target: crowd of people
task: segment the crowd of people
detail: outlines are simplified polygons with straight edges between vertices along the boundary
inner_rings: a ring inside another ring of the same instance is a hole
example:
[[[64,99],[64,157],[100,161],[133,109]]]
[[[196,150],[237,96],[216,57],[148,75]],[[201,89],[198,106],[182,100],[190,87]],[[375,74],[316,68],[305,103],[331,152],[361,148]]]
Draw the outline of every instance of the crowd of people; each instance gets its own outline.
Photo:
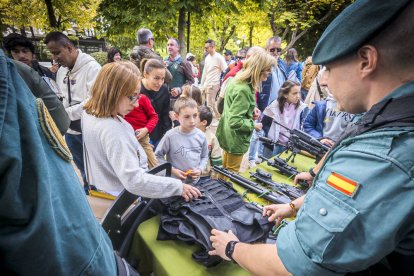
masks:
[[[358,0],[335,19],[322,35],[312,56],[301,63],[294,48],[287,49],[283,60],[282,39],[276,36],[268,38],[265,48],[256,46],[238,51],[234,59],[228,50],[221,54],[216,51],[216,42],[210,39],[205,40],[203,68],[199,67],[193,54],[180,55],[180,42],[172,37],[166,41],[168,57],[163,59],[153,49],[155,39],[150,29],[142,28],[137,31],[137,45],[126,60],[117,48],[108,49],[108,62],[102,67],[89,55],[76,48],[67,36],[60,32],[48,32],[44,42],[55,60],[51,68],[43,67],[35,60],[33,43],[22,35],[12,34],[4,38],[4,46],[11,59],[0,56],[2,64],[10,64],[5,79],[11,74],[13,85],[42,99],[59,135],[65,135],[54,148],[61,156],[72,159],[81,174],[85,194],[94,188],[117,197],[123,189],[143,197],[156,198],[180,196],[187,201],[201,197],[200,191],[191,185],[201,179],[218,176],[211,170],[213,164],[239,173],[243,157],[247,152],[250,169],[261,162],[259,155],[269,158],[280,154],[286,150],[290,134],[289,129],[301,129],[331,149],[315,168],[296,176],[295,181],[306,180],[313,184],[308,194],[287,204],[265,206],[262,214],[278,224],[284,218],[297,216],[296,220],[281,230],[276,245],[252,245],[241,243],[233,233],[212,230],[212,254],[236,262],[251,273],[261,275],[337,275],[365,270],[386,269],[408,276],[413,266],[402,261],[414,255],[412,244],[414,226],[410,217],[414,208],[407,194],[413,192],[413,159],[408,150],[413,140],[413,119],[412,108],[397,115],[399,105],[409,106],[413,101],[413,55],[403,46],[396,47],[395,42],[404,39],[412,40],[414,5],[409,1],[383,2]],[[166,162],[172,163],[172,177],[148,175],[149,169]],[[391,208],[398,209],[399,215],[386,215],[388,225],[371,236],[380,219]],[[9,271],[19,271],[11,256],[0,263]],[[363,26],[368,13],[376,15],[377,24]],[[115,266],[103,252],[107,265],[102,267],[112,274]],[[74,253],[68,249],[54,261],[59,262]],[[17,125],[28,124],[29,117],[13,121]],[[261,143],[260,136],[273,140],[272,145]],[[387,265],[383,268],[380,260],[387,257]],[[4,252],[6,243],[0,242],[0,252]],[[88,228],[89,213],[82,224]],[[362,31],[353,36],[356,25]],[[11,95],[15,89],[3,88]],[[342,44],[336,44],[340,40],[347,40]],[[90,260],[86,252],[83,258]]]

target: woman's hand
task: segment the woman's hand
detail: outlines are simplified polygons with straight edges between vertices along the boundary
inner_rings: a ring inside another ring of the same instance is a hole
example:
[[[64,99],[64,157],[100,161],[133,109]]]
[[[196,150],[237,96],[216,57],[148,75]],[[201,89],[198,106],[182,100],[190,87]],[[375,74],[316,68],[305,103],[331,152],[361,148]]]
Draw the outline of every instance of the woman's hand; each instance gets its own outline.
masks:
[[[260,116],[261,112],[260,109],[259,109],[256,107],[255,106],[253,113],[253,120],[258,120]]]
[[[292,209],[289,204],[274,204],[270,205],[263,208],[263,212],[262,215],[265,216],[269,216],[268,220],[271,221],[275,221],[276,219],[276,225],[279,225],[284,218],[288,218],[293,216],[294,214],[293,210]]]
[[[263,125],[262,123],[255,123],[255,126],[254,127],[256,131],[260,131],[262,129]]]
[[[148,133],[148,129],[146,127],[139,129],[135,130],[135,134],[137,139],[140,140],[145,137]]]
[[[196,188],[192,186],[187,184],[183,184],[183,189],[182,196],[186,202],[190,201],[194,199],[196,199],[202,195],[200,191]]]
[[[334,141],[331,140],[327,138],[324,138],[320,140],[320,142],[328,146],[328,147],[332,147],[334,145]]]

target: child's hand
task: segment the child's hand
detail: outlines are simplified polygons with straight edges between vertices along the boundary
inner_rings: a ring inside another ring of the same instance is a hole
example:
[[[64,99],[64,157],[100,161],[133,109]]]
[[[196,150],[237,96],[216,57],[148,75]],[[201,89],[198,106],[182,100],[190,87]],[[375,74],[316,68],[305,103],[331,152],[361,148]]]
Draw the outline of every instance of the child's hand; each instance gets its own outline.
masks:
[[[172,174],[178,178],[178,179],[185,180],[186,178],[185,172],[181,171],[181,170],[174,168],[172,168]]]
[[[139,129],[135,130],[135,134],[137,139],[140,140],[145,137],[148,133],[148,129],[146,127]]]
[[[197,168],[198,169],[193,169],[190,174],[193,179],[199,178],[200,177],[202,172],[201,169]]]

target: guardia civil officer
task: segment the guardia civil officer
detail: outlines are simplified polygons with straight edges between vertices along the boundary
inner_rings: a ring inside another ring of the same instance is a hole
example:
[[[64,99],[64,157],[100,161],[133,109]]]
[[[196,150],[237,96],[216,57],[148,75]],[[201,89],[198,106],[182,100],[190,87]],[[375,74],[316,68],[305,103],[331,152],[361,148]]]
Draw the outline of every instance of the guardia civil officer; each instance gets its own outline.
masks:
[[[237,242],[237,236],[213,229],[211,239],[214,248],[209,254],[218,255],[227,260],[232,259],[251,273],[257,275],[339,275],[350,273],[373,275],[384,273],[388,275],[413,275],[414,239],[414,113],[414,53],[412,49],[414,42],[414,2],[406,0],[377,1],[373,0],[357,0],[337,17],[327,28],[316,45],[313,56],[314,63],[327,65],[328,86],[344,111],[355,114],[366,112],[353,128],[332,148],[314,179],[313,184],[306,197],[285,205],[270,205],[263,212],[272,219],[297,215],[297,219],[281,230],[276,246],[267,244],[251,245]]]

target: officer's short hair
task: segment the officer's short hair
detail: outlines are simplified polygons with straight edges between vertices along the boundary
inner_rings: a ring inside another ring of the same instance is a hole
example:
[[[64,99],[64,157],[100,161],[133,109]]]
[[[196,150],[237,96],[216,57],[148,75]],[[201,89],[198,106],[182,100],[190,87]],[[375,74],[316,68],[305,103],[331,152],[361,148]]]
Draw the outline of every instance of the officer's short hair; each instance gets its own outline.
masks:
[[[173,109],[176,114],[179,114],[181,110],[187,107],[193,108],[197,108],[198,106],[195,100],[191,98],[187,97],[179,97],[176,101],[174,105]]]
[[[206,127],[207,125],[208,127],[211,123],[213,119],[213,113],[211,109],[209,107],[205,106],[199,106],[198,109],[200,122],[201,122],[205,120],[207,121]]]
[[[5,37],[3,42],[4,46],[4,47],[9,54],[10,54],[13,49],[19,46],[27,48],[33,53],[35,52],[35,48],[32,42],[27,38],[22,35],[16,33],[12,33]]]
[[[273,41],[277,43],[281,43],[282,40],[281,37],[277,36],[272,36],[274,37],[269,38],[266,43],[266,49],[268,49],[271,42],[272,43]]]
[[[68,46],[70,45],[74,47],[73,43],[70,40],[66,35],[61,32],[51,32],[47,34],[44,40],[44,42],[47,46],[48,43],[53,41],[54,42],[58,43],[63,46]]]
[[[147,44],[150,39],[154,39],[152,32],[148,29],[144,28],[142,28],[137,31],[136,38],[139,45],[143,45]]]
[[[371,44],[377,48],[383,61],[383,66],[387,67],[392,70],[404,70],[414,67],[414,52],[412,48],[414,44],[414,2],[411,2],[396,18],[392,23],[382,30],[379,34],[366,44]]]
[[[209,39],[205,41],[205,43],[209,43],[211,47],[212,45],[213,47],[216,46],[215,41],[211,39]]]

